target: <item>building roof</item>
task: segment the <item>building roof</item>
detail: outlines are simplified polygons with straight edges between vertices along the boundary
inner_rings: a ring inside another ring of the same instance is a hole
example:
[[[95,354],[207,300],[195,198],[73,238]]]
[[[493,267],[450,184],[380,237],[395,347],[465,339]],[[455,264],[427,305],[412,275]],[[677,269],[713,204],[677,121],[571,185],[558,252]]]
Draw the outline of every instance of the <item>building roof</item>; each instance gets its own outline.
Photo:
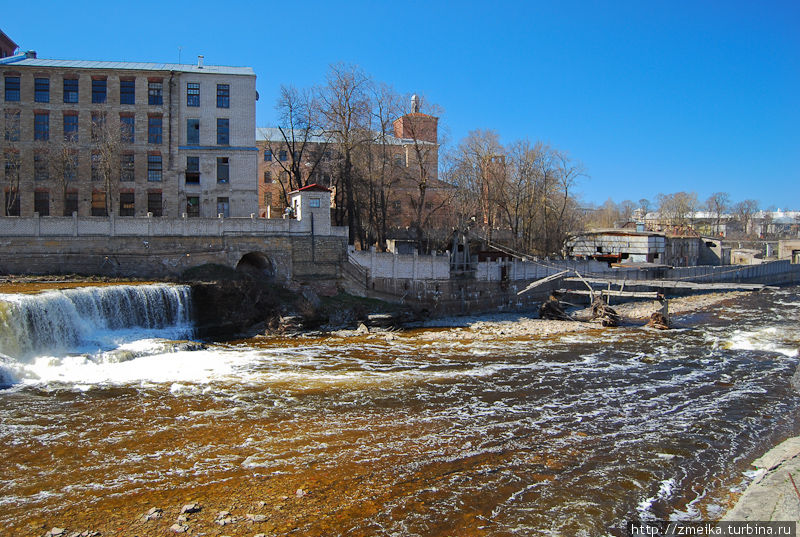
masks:
[[[18,48],[18,44],[13,41],[7,34],[0,29],[0,40],[5,41],[7,44],[12,46],[12,51]]]
[[[258,127],[256,130],[256,142],[272,142],[281,143],[286,142],[281,128],[277,127]],[[319,131],[308,136],[307,142],[322,144],[335,142],[333,134],[323,131]],[[385,136],[387,145],[414,145],[415,139],[398,138],[388,134]],[[302,131],[296,131],[296,142],[302,142]],[[416,143],[435,145],[431,142],[421,140],[417,140]],[[375,137],[374,143],[379,143],[379,133],[373,133]],[[291,140],[291,131],[285,130],[286,136]]]
[[[315,183],[301,188],[294,191],[291,193],[300,192],[332,192],[331,190],[321,185]]]
[[[217,74],[232,75],[255,76],[254,70],[250,67],[241,67],[206,65],[200,66],[193,64],[106,61],[45,59],[28,57],[25,53],[1,59],[0,65],[10,65],[25,67],[46,67],[76,69],[104,69],[150,71],[172,71],[203,74]]]

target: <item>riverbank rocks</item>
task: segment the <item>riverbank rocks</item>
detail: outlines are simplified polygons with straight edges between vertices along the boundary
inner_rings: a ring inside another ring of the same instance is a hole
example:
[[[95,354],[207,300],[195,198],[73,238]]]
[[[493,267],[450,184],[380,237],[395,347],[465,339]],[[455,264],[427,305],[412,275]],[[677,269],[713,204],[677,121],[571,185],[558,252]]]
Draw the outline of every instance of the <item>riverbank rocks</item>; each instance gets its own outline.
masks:
[[[189,526],[185,524],[175,523],[170,527],[170,531],[174,533],[185,533],[189,531]]]
[[[269,517],[265,515],[261,514],[246,514],[246,517],[250,522],[255,523],[261,523],[265,522],[269,520]]]
[[[183,506],[181,510],[181,514],[191,514],[195,513],[200,512],[202,508],[199,504],[195,503],[191,503]]]
[[[219,525],[222,526],[228,525],[237,522],[237,518],[232,515],[229,511],[219,511],[216,517],[214,522]]]
[[[67,533],[67,529],[57,527],[53,527],[52,529],[45,534],[45,537],[66,537]]]
[[[142,518],[142,522],[146,522],[162,518],[163,514],[163,510],[156,507],[152,507]]]

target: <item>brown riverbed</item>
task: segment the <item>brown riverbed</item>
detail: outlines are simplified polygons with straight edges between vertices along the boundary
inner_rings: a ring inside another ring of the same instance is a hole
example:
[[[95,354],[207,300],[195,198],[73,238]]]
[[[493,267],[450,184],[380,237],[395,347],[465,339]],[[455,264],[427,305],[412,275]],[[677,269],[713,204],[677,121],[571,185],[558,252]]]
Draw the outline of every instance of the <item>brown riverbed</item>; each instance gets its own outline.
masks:
[[[614,527],[644,509],[655,516],[693,510],[712,519],[729,505],[731,489],[741,485],[741,473],[760,448],[797,427],[792,418],[800,404],[788,381],[798,360],[784,353],[739,351],[739,338],[758,343],[761,332],[749,334],[753,324],[790,307],[797,295],[720,295],[676,298],[670,308],[703,317],[678,319],[681,328],[671,334],[645,330],[634,324],[616,329],[515,316],[453,321],[453,326],[364,334],[343,331],[327,337],[260,338],[189,352],[180,351],[111,362],[76,364],[62,358],[40,367],[63,370],[62,381],[35,382],[0,393],[0,455],[5,462],[0,523],[12,535],[42,535],[55,525],[73,531],[92,529],[107,535],[165,535],[177,521],[183,505],[196,501],[203,508],[185,521],[192,535],[375,535],[476,536],[620,534]],[[654,304],[638,304],[628,318],[646,318]],[[141,517],[153,506],[164,510],[161,518],[144,522]],[[232,523],[221,527],[217,522],[219,511],[230,511]],[[793,336],[780,334],[781,345],[788,346]]]

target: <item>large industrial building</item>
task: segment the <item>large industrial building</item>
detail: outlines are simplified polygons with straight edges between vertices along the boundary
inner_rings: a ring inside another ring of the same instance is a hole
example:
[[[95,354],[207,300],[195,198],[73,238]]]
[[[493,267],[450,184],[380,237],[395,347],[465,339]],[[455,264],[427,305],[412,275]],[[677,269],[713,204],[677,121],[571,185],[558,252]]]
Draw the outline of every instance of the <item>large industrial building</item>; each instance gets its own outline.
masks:
[[[258,212],[255,130],[256,77],[252,68],[205,65],[201,55],[196,65],[40,59],[31,51],[0,59],[0,77],[2,81],[2,142],[4,162],[0,196],[2,216],[62,215],[105,216],[110,212],[118,216],[190,217],[245,216]]]

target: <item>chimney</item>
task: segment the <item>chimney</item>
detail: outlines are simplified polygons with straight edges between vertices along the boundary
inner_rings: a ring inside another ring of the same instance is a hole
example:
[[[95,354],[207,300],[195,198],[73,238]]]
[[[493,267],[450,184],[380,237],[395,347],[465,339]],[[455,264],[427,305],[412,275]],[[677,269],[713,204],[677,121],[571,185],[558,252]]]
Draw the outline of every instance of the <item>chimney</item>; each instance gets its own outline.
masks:
[[[30,50],[25,52],[25,58],[28,59],[35,59],[37,58],[37,54],[36,51]]]
[[[197,65],[199,69],[202,69],[204,65],[204,56],[202,55],[198,55],[198,63]]]

